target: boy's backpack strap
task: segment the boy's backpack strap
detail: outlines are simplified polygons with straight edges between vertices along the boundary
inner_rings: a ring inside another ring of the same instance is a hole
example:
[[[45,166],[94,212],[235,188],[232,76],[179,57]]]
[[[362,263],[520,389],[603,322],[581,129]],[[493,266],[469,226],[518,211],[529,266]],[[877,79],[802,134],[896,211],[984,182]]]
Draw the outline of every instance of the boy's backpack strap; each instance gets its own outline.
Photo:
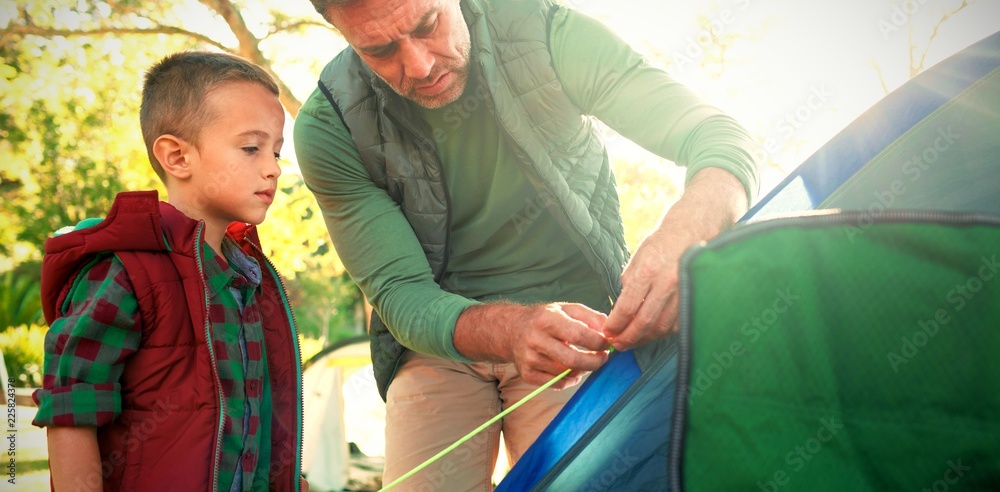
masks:
[[[116,256],[123,265],[132,285],[139,309],[141,325],[143,329],[142,341],[145,342],[148,336],[148,332],[156,325],[155,321],[157,317],[156,308],[158,306],[156,290],[152,288],[152,282],[149,269],[149,257],[155,257],[155,254],[130,252],[116,252]]]
[[[142,331],[142,342],[145,346],[147,341],[155,345],[176,343],[178,334],[176,329],[185,324],[201,319],[205,314],[201,308],[192,312],[191,300],[185,292],[183,277],[174,264],[169,253],[161,252],[120,252],[115,254],[122,263],[132,283],[139,308]],[[184,343],[195,343],[191,339]],[[157,330],[164,332],[157,336]]]

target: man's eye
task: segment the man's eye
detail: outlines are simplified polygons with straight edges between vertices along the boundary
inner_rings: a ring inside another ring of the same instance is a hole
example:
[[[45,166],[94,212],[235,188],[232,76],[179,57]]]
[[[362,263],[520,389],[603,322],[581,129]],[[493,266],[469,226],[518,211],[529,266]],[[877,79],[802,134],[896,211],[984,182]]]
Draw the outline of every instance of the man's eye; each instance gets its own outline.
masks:
[[[427,36],[434,32],[435,29],[438,24],[436,17],[434,20],[422,26],[418,27],[414,32],[414,34],[420,37]]]
[[[391,55],[394,51],[394,45],[391,45],[369,51],[366,51],[367,55],[376,58],[385,58]]]
[[[253,155],[259,151],[259,147],[253,146],[247,146],[249,147],[244,147],[241,149],[249,155]]]

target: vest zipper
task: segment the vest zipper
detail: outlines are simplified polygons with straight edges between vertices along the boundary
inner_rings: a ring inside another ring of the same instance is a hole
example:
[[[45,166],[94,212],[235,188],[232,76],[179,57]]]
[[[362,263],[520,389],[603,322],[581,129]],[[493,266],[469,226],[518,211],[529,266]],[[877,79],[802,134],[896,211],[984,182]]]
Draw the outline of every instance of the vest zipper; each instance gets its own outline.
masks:
[[[450,244],[452,213],[450,194],[446,178],[444,174],[444,164],[439,154],[437,157],[441,173],[441,182],[443,191],[445,196],[446,214],[445,241],[441,267],[440,271],[435,276],[435,282],[440,284],[446,272],[450,257]],[[404,129],[417,139],[421,144],[429,139],[422,136],[408,124],[398,118],[389,109],[385,113],[396,125]],[[437,152],[436,144],[431,147]]]
[[[216,434],[212,478],[212,492],[218,491],[218,483],[219,469],[221,465],[222,437],[226,412],[221,379],[219,375],[217,358],[214,349],[210,320],[208,311],[209,307],[209,291],[206,283],[201,248],[205,222],[200,220],[195,237],[195,253],[200,281],[203,287],[203,301],[206,343],[208,347],[220,408],[218,427]]]
[[[610,269],[603,259],[598,255],[593,245],[579,229],[574,224],[567,211],[566,216],[572,230],[583,240],[581,242],[587,245],[596,262],[604,269],[604,285],[610,297],[617,301],[618,294],[613,287],[613,278]],[[530,162],[539,182],[543,184],[544,180],[538,172],[537,167],[537,163],[530,159],[529,155],[524,148],[513,136],[497,115],[497,111],[494,109],[492,112],[499,129],[511,144]],[[480,59],[480,67],[485,75],[486,72],[486,65],[484,61]],[[496,100],[491,92],[491,96],[494,107],[496,109]],[[564,206],[562,211],[566,212]],[[595,267],[595,271],[599,270]]]
[[[299,402],[297,416],[297,432],[296,437],[297,451],[296,460],[297,466],[296,473],[292,473],[292,490],[298,492],[302,467],[303,410],[304,406],[304,398],[302,384],[301,349],[298,338],[294,313],[290,308],[290,304],[287,298],[287,290],[281,277],[268,257],[264,255],[260,248],[252,242],[248,241],[258,254],[266,263],[279,288],[279,292],[286,315],[290,323],[292,341],[295,347],[295,354],[296,392]]]
[[[446,212],[445,237],[444,250],[440,269],[435,275],[435,282],[440,286],[446,272],[450,256],[450,245],[452,214],[451,198],[443,168],[444,164],[439,154],[437,160],[440,166],[442,187],[445,197]],[[396,125],[404,129],[410,133],[419,141],[426,140],[407,124],[398,119],[389,109],[384,112]],[[388,379],[390,383],[394,378],[399,368],[399,365],[402,358],[400,354],[396,359]],[[385,325],[385,321],[381,320],[381,324]],[[433,151],[437,152],[436,144]],[[388,384],[385,389],[388,390]]]

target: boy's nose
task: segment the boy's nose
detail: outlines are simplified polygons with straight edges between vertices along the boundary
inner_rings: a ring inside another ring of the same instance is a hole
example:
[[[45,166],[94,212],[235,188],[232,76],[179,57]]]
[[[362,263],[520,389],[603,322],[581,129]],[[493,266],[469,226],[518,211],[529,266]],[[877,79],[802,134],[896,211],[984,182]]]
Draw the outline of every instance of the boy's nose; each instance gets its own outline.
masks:
[[[280,176],[282,172],[279,159],[276,158],[268,164],[265,168],[264,172],[264,176],[269,179],[276,179]]]

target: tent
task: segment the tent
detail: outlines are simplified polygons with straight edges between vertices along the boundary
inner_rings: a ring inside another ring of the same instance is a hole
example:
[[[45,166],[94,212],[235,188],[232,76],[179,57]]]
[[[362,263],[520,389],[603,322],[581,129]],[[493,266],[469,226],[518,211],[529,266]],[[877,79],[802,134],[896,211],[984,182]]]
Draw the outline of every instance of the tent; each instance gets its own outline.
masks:
[[[352,487],[370,487],[379,482],[383,465],[381,457],[384,453],[384,438],[382,434],[384,418],[384,404],[378,396],[372,371],[368,336],[363,335],[340,340],[326,347],[303,364],[304,403],[303,470],[312,491],[340,491]]]
[[[999,32],[959,52],[903,85],[863,114],[806,161],[747,213],[740,225],[704,247],[687,253],[681,268],[681,335],[613,356],[601,370],[593,374],[496,489],[500,491],[547,490],[663,490],[667,488],[700,490],[753,489],[897,489],[902,486],[943,490],[969,476],[964,485],[1000,490],[1000,442],[958,437],[940,429],[907,428],[907,422],[1000,437],[996,394],[1000,368],[986,358],[1000,348],[986,329],[998,327],[998,285],[979,277],[980,295],[965,301],[962,318],[949,300],[951,282],[974,281],[953,273],[989,267],[990,256],[974,248],[1000,244],[995,234],[1000,205],[1000,39]],[[878,345],[861,345],[851,359],[874,372],[890,366],[891,352],[902,358],[907,336],[916,348],[912,327],[944,318],[983,337],[923,349],[911,364],[923,368],[895,379],[880,371],[877,386],[833,384],[831,374],[864,377],[838,365],[827,350],[834,350],[837,329]],[[815,285],[807,297],[811,316],[775,319],[773,335],[750,356],[735,356],[730,346],[704,342],[706,334],[734,343],[725,329],[777,312],[784,282],[804,290]],[[880,402],[885,413],[864,415],[896,422],[900,426],[841,432],[840,439],[824,440],[842,421],[773,412],[782,405],[854,413],[858,400]],[[790,383],[769,404],[751,407],[771,420],[755,419],[743,400],[718,400],[752,388],[771,396],[784,380]],[[706,375],[713,363],[726,371],[707,377],[715,389],[692,401],[700,371]],[[936,320],[937,311],[915,324],[900,319],[941,303],[952,309]],[[706,302],[698,292],[704,284],[719,290],[729,282],[740,289]],[[846,212],[772,221],[766,219],[820,209],[839,209]],[[731,276],[716,280],[719,253],[735,250],[724,270]],[[992,410],[983,417],[945,403],[958,396],[975,411]],[[910,460],[877,441],[923,454]],[[951,457],[925,452],[935,445],[960,454]],[[768,364],[769,377],[757,377],[754,362]],[[802,353],[819,357],[813,361],[788,356]],[[763,358],[759,354],[782,354],[785,359]],[[954,376],[950,390],[941,374]],[[824,240],[833,230],[837,244]],[[963,469],[975,460],[977,472]],[[761,284],[748,295],[745,286]],[[796,329],[812,335],[796,337]],[[939,364],[956,361],[950,369]]]
[[[818,213],[759,222],[685,254],[682,287],[685,293],[681,323],[669,476],[673,490],[929,490],[942,490],[956,484],[963,490],[997,490],[1000,485],[1000,349],[1000,215],[896,210],[889,212]]]

